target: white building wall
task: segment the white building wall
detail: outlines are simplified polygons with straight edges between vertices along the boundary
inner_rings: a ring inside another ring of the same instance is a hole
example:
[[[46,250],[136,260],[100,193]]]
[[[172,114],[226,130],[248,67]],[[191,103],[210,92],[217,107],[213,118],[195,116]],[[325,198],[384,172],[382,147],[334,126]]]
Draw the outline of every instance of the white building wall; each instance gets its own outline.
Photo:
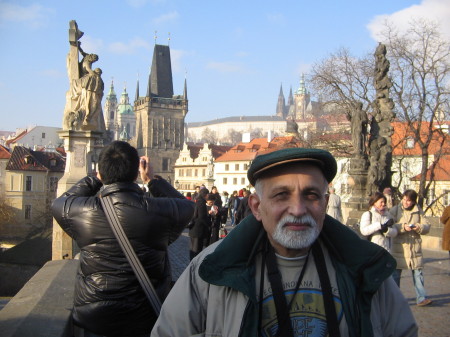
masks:
[[[215,133],[219,141],[225,141],[229,135],[229,131],[233,129],[238,132],[249,132],[256,129],[261,129],[263,133],[263,137],[267,132],[271,131],[273,136],[274,133],[282,136],[285,134],[286,126],[286,121],[239,121],[235,122],[226,122],[214,124],[205,125],[196,127],[187,127],[187,134],[189,138],[192,138],[192,140],[198,140],[202,138],[203,132],[207,129]]]
[[[40,126],[36,126],[29,130],[26,135],[19,139],[14,145],[24,146],[25,147],[32,148],[35,146],[43,147],[45,146],[52,145],[57,147],[62,146],[63,142],[59,137],[57,132],[63,129],[55,127]],[[19,131],[16,135],[20,133]]]
[[[239,190],[243,188],[250,188],[250,184],[247,178],[247,172],[249,165],[250,161],[236,161],[222,162],[215,162],[214,173],[215,185],[218,189],[220,193],[227,192],[230,194],[235,190]]]

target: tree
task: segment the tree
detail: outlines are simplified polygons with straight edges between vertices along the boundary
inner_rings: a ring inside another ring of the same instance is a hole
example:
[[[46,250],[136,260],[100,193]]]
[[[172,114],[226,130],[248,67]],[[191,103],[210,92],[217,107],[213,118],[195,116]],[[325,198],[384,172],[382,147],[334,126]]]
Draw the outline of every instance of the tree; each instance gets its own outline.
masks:
[[[332,110],[345,113],[350,121],[353,108],[359,103],[363,103],[363,110],[370,114],[375,91],[373,85],[373,76],[374,62],[373,57],[369,56],[362,58],[358,58],[351,55],[349,50],[345,48],[341,48],[336,53],[332,53],[329,57],[313,65],[311,80],[315,91],[324,99],[324,109]]]
[[[228,130],[228,135],[227,139],[230,145],[235,145],[241,142],[242,140],[242,132],[236,131],[236,130],[232,128]]]
[[[433,139],[440,139],[443,144],[448,136],[441,128],[437,127],[445,118],[444,111],[449,111],[450,86],[450,42],[442,37],[439,30],[439,26],[435,23],[421,19],[413,21],[405,32],[401,32],[387,21],[382,35],[386,43],[391,66],[390,70],[393,86],[390,92],[395,103],[396,114],[398,119],[407,123],[409,131],[420,148],[421,156],[421,176],[419,184],[419,205],[423,206],[423,201],[429,192],[433,180],[427,181],[427,170],[432,170],[429,174],[433,176],[434,167],[444,153],[445,147],[435,153],[432,161],[430,149]]]
[[[401,32],[388,22],[386,22],[381,41],[387,46],[387,57],[390,63],[390,70],[389,74],[392,84],[390,95],[394,102],[394,110],[398,120],[406,122],[415,142],[419,144],[421,155],[421,179],[419,185],[419,205],[423,206],[423,201],[429,191],[432,181],[427,181],[427,170],[433,170],[436,165],[432,165],[444,154],[443,149],[437,152],[431,161],[430,145],[433,138],[445,139],[449,136],[436,126],[444,120],[449,110],[450,56],[450,43],[441,36],[438,25],[424,20],[416,20],[409,25],[407,31]],[[353,57],[347,49],[341,49],[336,53],[313,66],[312,79],[313,86],[321,96],[323,100],[335,105],[345,112],[350,119],[351,107],[359,102],[363,104],[363,110],[372,116],[375,98],[374,79],[374,58],[371,54],[360,58]],[[429,172],[429,176],[434,174]]]
[[[201,141],[206,143],[213,144],[217,144],[217,140],[218,140],[216,132],[208,128],[205,128],[202,133],[202,137]]]

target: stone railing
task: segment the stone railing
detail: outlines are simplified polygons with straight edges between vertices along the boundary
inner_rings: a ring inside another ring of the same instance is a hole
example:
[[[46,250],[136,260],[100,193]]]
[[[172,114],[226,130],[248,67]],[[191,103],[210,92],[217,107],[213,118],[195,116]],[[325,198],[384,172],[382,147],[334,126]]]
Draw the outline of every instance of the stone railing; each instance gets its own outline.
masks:
[[[73,330],[71,316],[71,311],[73,304],[73,296],[76,273],[79,262],[78,260],[57,260],[47,262],[26,284],[9,302],[0,312],[0,335],[3,337],[69,337],[74,335]]]

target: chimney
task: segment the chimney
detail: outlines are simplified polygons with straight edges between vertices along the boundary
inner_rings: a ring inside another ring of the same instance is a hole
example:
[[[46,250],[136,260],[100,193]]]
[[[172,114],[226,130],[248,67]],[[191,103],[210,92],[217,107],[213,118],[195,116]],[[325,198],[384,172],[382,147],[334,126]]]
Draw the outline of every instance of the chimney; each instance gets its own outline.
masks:
[[[269,144],[271,142],[273,138],[271,130],[268,130],[267,140]]]

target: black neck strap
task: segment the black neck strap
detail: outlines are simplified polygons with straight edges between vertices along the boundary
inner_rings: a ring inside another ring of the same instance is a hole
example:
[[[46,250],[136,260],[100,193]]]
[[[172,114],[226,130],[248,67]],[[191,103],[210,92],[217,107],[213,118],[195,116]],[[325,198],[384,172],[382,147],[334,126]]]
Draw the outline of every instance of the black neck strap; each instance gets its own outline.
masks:
[[[293,296],[289,304],[287,304],[283,289],[281,274],[278,269],[275,252],[272,246],[268,243],[268,249],[265,258],[269,281],[272,289],[278,322],[278,330],[275,336],[282,337],[294,337],[289,313],[291,309],[291,306],[299,288],[306,270],[309,256],[309,251],[299,277]],[[316,266],[318,272],[323,294],[327,324],[330,337],[339,337],[339,325],[336,314],[330,282],[327,271],[324,256],[318,240],[312,245],[312,252]]]

